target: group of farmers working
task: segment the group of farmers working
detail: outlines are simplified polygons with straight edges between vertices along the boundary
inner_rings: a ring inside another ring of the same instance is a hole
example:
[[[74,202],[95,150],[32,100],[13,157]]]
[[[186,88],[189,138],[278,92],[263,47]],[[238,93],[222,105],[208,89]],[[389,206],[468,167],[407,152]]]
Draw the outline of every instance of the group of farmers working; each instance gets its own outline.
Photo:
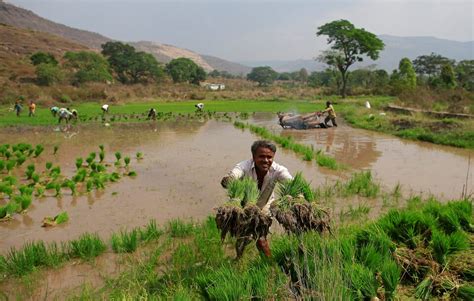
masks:
[[[67,123],[72,119],[77,120],[78,116],[78,111],[75,109],[66,108],[62,107],[62,108],[55,106],[50,107],[50,111],[54,117],[58,117],[58,124],[63,120]],[[28,106],[29,113],[28,117],[34,117],[36,112],[36,106],[35,102],[31,99]],[[19,117],[23,108],[21,104],[21,99],[16,101],[13,109],[18,117]],[[107,113],[109,109],[109,104],[105,104],[101,106],[102,113]]]
[[[324,110],[302,115],[290,113],[277,113],[279,120],[279,124],[284,128],[303,129],[320,128],[337,127],[336,114],[333,106],[331,102],[327,100],[326,104],[326,108]],[[322,121],[322,116],[327,113],[327,115]]]

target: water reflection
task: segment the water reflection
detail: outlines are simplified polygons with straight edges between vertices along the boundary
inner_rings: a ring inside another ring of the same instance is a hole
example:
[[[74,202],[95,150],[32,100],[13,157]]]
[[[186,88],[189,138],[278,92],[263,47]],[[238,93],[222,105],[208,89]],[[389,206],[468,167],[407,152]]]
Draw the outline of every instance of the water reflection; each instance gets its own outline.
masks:
[[[372,170],[379,180],[387,186],[392,187],[400,183],[405,187],[417,193],[423,192],[430,193],[443,198],[458,198],[462,191],[462,187],[465,182],[468,166],[469,156],[474,157],[474,151],[437,145],[429,143],[404,140],[388,135],[353,128],[343,123],[337,128],[302,130],[283,130],[277,123],[277,118],[274,114],[260,113],[266,115],[252,120],[258,125],[268,127],[273,133],[294,137],[296,141],[324,150],[338,161],[356,170],[368,169]],[[473,168],[471,168],[468,186],[474,192]]]

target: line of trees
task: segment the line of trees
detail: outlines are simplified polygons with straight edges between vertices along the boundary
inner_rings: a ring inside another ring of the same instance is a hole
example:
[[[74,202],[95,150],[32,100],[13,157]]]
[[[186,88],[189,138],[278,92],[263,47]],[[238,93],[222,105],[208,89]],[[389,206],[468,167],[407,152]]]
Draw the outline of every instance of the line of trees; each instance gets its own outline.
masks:
[[[419,56],[413,61],[407,58],[402,58],[397,69],[393,70],[390,75],[384,70],[360,69],[349,72],[349,68],[358,62],[362,62],[366,56],[376,61],[385,45],[378,37],[362,28],[357,28],[347,20],[336,20],[318,27],[317,36],[327,36],[327,41],[330,48],[324,51],[318,56],[317,60],[324,63],[329,67],[325,70],[308,74],[305,68],[298,72],[277,74],[272,68],[267,66],[253,68],[251,72],[247,75],[247,79],[256,82],[261,86],[270,85],[277,79],[282,80],[290,80],[302,82],[314,87],[331,87],[345,99],[349,89],[357,87],[368,89],[377,94],[396,94],[422,86],[439,89],[452,89],[458,87],[470,91],[474,91],[474,60],[464,60],[457,63],[455,61],[434,53]]]
[[[187,58],[177,58],[172,60],[165,66],[156,60],[154,56],[148,53],[136,51],[134,47],[120,42],[108,42],[102,45],[102,52],[98,53],[89,51],[67,52],[63,55],[61,65],[53,54],[45,52],[37,52],[30,56],[31,63],[35,66],[36,80],[38,84],[48,86],[65,81],[72,84],[77,85],[89,82],[99,82],[110,83],[116,80],[123,84],[134,84],[141,83],[146,84],[160,82],[165,76],[169,76],[175,83],[186,82],[197,84],[206,79],[207,75],[203,68],[199,66],[191,60]]]

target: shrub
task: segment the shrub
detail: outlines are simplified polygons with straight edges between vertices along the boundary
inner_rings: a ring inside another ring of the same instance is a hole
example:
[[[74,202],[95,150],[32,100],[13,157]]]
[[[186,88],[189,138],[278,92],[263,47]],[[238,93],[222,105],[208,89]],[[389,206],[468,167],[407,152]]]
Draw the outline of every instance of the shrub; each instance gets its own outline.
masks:
[[[37,64],[36,71],[37,81],[39,85],[49,86],[62,80],[64,76],[61,70],[58,66],[51,64],[42,63],[38,65]]]

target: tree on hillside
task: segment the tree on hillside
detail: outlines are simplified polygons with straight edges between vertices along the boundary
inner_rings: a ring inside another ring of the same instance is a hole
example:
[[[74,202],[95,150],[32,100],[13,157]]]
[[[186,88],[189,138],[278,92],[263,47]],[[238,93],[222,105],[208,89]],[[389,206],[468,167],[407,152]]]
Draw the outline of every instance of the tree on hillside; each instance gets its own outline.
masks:
[[[129,71],[128,74],[131,80],[131,83],[137,83],[141,82],[144,83],[158,80],[163,77],[164,73],[164,69],[161,65],[152,54],[143,52],[136,52],[132,57],[130,61]]]
[[[182,58],[177,58],[170,61],[166,66],[166,72],[170,75],[174,83],[185,82],[189,82],[198,85],[202,81],[206,80],[206,74],[203,68],[197,65],[195,62],[188,58],[180,57]]]
[[[108,42],[102,45],[102,54],[107,57],[107,60],[112,68],[115,72],[119,81],[126,84],[128,83],[135,84],[133,83],[155,81],[162,77],[163,73],[163,69],[156,59],[150,54],[143,52],[136,52],[134,47],[120,42]]]
[[[317,36],[324,35],[328,36],[328,44],[331,44],[331,51],[324,52],[318,59],[329,65],[337,68],[341,74],[342,80],[341,94],[344,99],[346,96],[347,72],[350,66],[357,62],[363,61],[363,55],[367,56],[373,60],[378,59],[379,53],[384,47],[384,43],[375,35],[362,28],[356,28],[353,24],[346,20],[336,20],[318,27]]]
[[[51,64],[55,66],[58,65],[58,61],[55,58],[53,54],[45,52],[40,51],[31,55],[30,59],[33,65],[38,66],[36,65],[43,64]]]
[[[278,77],[278,73],[268,66],[265,66],[261,67],[257,67],[253,68],[249,74],[247,74],[247,80],[258,82],[259,86],[263,86],[272,84]]]
[[[75,52],[71,52],[69,51],[65,53],[64,58],[66,62],[64,66],[73,70],[73,83],[98,82],[103,82],[112,81],[112,76],[109,70],[109,65],[107,61],[104,57],[99,54],[92,52],[83,51]]]
[[[42,63],[38,65],[37,65],[35,70],[37,83],[40,85],[49,86],[55,83],[62,81],[64,77],[64,75],[60,67],[57,65],[46,63]]]

